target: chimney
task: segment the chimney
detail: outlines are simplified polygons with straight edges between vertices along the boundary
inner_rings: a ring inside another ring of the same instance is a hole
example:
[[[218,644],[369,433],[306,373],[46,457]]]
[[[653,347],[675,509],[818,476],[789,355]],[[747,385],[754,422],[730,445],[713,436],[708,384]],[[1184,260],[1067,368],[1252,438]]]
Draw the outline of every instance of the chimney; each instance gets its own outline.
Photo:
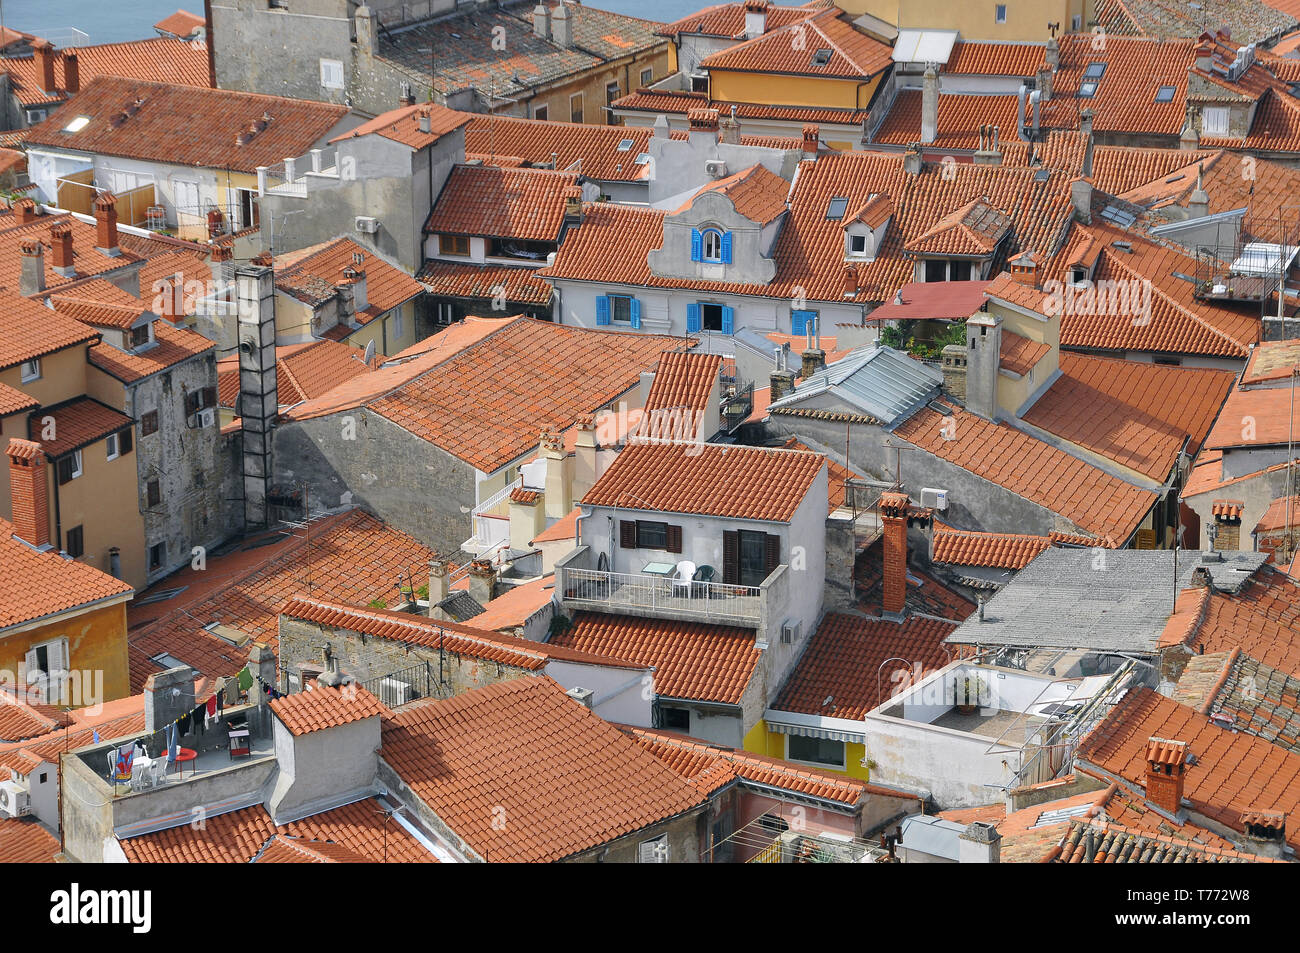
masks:
[[[402,82],[400,87],[399,102],[399,108],[414,106],[416,101],[415,95],[411,85],[407,82]]]
[[[181,284],[176,275],[157,280],[153,289],[156,293],[154,300],[157,306],[154,311],[161,317],[172,323],[176,323],[178,318],[182,316],[183,306],[179,299],[182,293]]]
[[[1250,810],[1242,813],[1239,820],[1245,835],[1242,846],[1259,856],[1280,860],[1284,859],[1286,850],[1286,813],[1272,810]]]
[[[115,196],[109,192],[101,192],[95,199],[93,205],[97,228],[97,238],[96,249],[113,258],[121,254],[118,245],[116,200]]]
[[[936,66],[932,63],[927,65],[923,77],[921,123],[921,143],[933,143],[937,135],[937,123],[939,84]]]
[[[998,410],[997,395],[998,372],[1000,365],[1000,349],[1001,319],[987,312],[979,311],[966,322],[966,333],[969,340],[967,354],[966,409],[988,420],[993,420]]]
[[[363,268],[349,267],[344,269],[345,282],[351,286],[353,307],[356,313],[363,312],[369,307],[367,289],[366,272]]]
[[[960,344],[945,345],[941,352],[944,389],[952,396],[964,403],[966,394],[967,359],[965,347]]]
[[[883,529],[883,575],[882,608],[884,616],[901,619],[904,610],[906,598],[907,550],[907,514],[909,502],[906,492],[888,491],[881,494],[878,504],[878,510]]]
[[[784,368],[779,368],[771,372],[770,379],[770,401],[774,402],[793,392],[795,385],[795,376],[793,372]]]
[[[1187,752],[1185,743],[1153,736],[1149,738],[1146,755],[1147,766],[1146,775],[1146,800],[1159,810],[1172,817],[1179,816],[1184,789]]]
[[[67,51],[63,54],[64,62],[64,84],[66,92],[70,95],[76,94],[79,90],[79,63],[77,53],[73,51]]]
[[[1208,74],[1212,73],[1213,67],[1213,48],[1208,41],[1202,41],[1195,47],[1195,69],[1200,72]]]
[[[718,110],[710,108],[695,108],[688,110],[688,137],[693,147],[702,146],[711,147],[716,145],[718,129]]]
[[[355,33],[358,53],[365,59],[372,59],[377,53],[378,16],[368,6],[364,4],[356,8],[355,17]]]
[[[249,691],[250,700],[255,698],[259,707],[267,707],[272,699],[268,688],[276,684],[277,661],[276,654],[265,643],[255,642],[250,646],[247,666],[254,679],[254,683]]]
[[[469,593],[479,604],[484,605],[493,599],[497,573],[490,560],[476,559],[471,562],[468,572]]]
[[[1037,75],[1037,87],[1040,92],[1040,102],[1046,102],[1050,101],[1052,93],[1053,75],[1053,71],[1050,66],[1045,66],[1039,68]]]
[[[545,514],[548,519],[561,519],[573,508],[572,469],[567,463],[563,433],[543,431],[540,436],[540,448],[545,467]]]
[[[819,149],[819,126],[809,124],[802,127],[802,158],[815,160]]]
[[[428,108],[420,110],[418,121],[418,131],[424,134],[431,134],[431,118]]]
[[[16,224],[20,225],[31,224],[36,220],[37,216],[36,203],[31,198],[23,197],[12,204]]]
[[[972,822],[958,837],[959,863],[1000,863],[1000,844],[1001,836],[994,824],[985,822]]]
[[[577,686],[568,690],[566,694],[585,708],[589,709],[593,709],[594,692],[590,689]]]
[[[749,40],[763,35],[766,31],[768,4],[767,0],[747,0],[744,4],[744,17],[745,39]]]
[[[73,238],[71,225],[65,222],[53,224],[50,229],[51,241],[52,269],[62,277],[71,277],[75,275],[72,245]]]
[[[1092,184],[1089,178],[1080,175],[1070,182],[1070,192],[1071,202],[1073,206],[1075,219],[1085,224],[1090,224],[1091,214]]]
[[[580,225],[583,219],[583,208],[580,196],[568,196],[565,200],[563,219],[563,224],[566,228],[572,226]]]
[[[903,159],[903,170],[906,174],[913,175],[918,175],[922,169],[922,156],[920,143],[911,143],[908,146]]]
[[[54,49],[48,41],[43,39],[36,39],[32,44],[35,61],[40,78],[41,88],[46,94],[54,94],[57,90],[55,79]]]
[[[1047,43],[1045,49],[1045,58],[1048,65],[1054,70],[1058,69],[1060,64],[1060,51],[1059,44],[1055,36],[1052,36]]]
[[[991,124],[986,124],[980,126],[979,141],[979,146],[973,157],[974,164],[981,165],[999,165],[1003,162],[1000,148],[998,127]]]
[[[8,447],[12,520],[14,535],[39,549],[50,545],[48,494],[45,470],[45,455],[39,443],[15,437],[10,439]]]
[[[268,499],[274,474],[273,433],[278,413],[275,312],[272,268],[250,264],[235,270],[240,381],[239,398],[241,426],[241,459],[239,467],[243,474],[244,528],[250,530],[269,525],[271,513]]]
[[[552,39],[555,44],[563,48],[571,47],[573,43],[573,31],[571,19],[567,9],[567,4],[562,0],[557,6],[552,17]]]
[[[598,446],[596,438],[596,424],[595,415],[585,414],[576,419],[575,424],[577,430],[575,442],[572,488],[575,500],[580,500],[595,483],[597,478],[597,456]]]
[[[551,34],[551,16],[549,8],[545,2],[539,2],[532,12],[534,36],[546,40]]]
[[[446,559],[436,558],[429,561],[428,599],[429,605],[429,616],[434,618],[434,609],[441,602],[446,599],[449,593],[449,576],[451,565]]]
[[[175,722],[182,715],[195,709],[194,679],[195,673],[187,664],[148,675],[144,687],[145,731],[156,732]]]
[[[45,291],[44,247],[38,239],[24,239],[21,243],[21,267],[19,291],[22,296],[31,296]]]
[[[1197,218],[1209,215],[1209,197],[1203,186],[1203,163],[1198,163],[1197,180],[1195,190],[1190,194],[1188,208],[1189,218]]]
[[[215,238],[224,233],[224,214],[220,207],[215,206],[207,212],[206,217],[209,234],[209,238]]]
[[[1037,259],[1033,252],[1026,250],[1010,260],[1009,265],[1012,279],[1022,286],[1033,288],[1037,288],[1037,280],[1036,269]]]
[[[819,347],[809,347],[802,352],[801,377],[807,379],[826,367],[825,352]]]
[[[730,115],[719,118],[719,130],[718,141],[725,144],[740,145],[740,125],[736,117],[736,108],[733,104],[730,111]]]
[[[1185,122],[1180,134],[1179,149],[1186,151],[1193,151],[1199,149],[1199,134],[1194,109],[1189,103],[1186,111]]]

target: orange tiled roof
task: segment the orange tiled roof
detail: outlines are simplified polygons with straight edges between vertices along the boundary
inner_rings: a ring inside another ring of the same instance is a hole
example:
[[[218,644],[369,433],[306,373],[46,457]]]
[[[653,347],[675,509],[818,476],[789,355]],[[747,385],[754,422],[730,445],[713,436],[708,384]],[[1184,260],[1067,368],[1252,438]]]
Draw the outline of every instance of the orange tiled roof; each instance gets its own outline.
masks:
[[[277,379],[278,401],[281,406],[290,405],[323,395],[339,384],[367,371],[362,349],[339,342],[324,340],[277,347]],[[219,399],[220,406],[233,408],[239,393],[239,358],[235,356],[221,359],[217,364]]]
[[[918,255],[952,255],[981,257],[991,255],[1010,228],[1010,218],[1003,212],[982,199],[974,199],[961,208],[941,218],[922,234],[907,242],[904,247],[907,252]]]
[[[103,275],[126,269],[139,261],[138,257],[123,249],[118,256],[107,255],[97,249],[96,226],[65,214],[37,215],[34,222],[20,226],[8,219],[0,229],[0,286],[17,292],[20,287],[22,248],[24,243],[36,241],[42,244],[45,270],[44,284],[47,291],[54,291],[92,276]],[[50,230],[53,225],[66,226],[72,230],[74,274],[65,276],[54,270]]]
[[[370,862],[368,858],[341,844],[276,834],[268,840],[259,853],[249,862],[262,863],[363,863]]]
[[[838,8],[830,7],[784,27],[769,30],[764,34],[703,58],[698,65],[706,71],[735,71],[807,76],[829,79],[865,79],[882,73],[892,65],[891,47],[858,30],[843,18]],[[819,51],[827,51],[824,64],[815,58]]]
[[[55,729],[56,722],[31,706],[20,701],[12,695],[6,693],[0,696],[0,742],[20,741],[44,735]]]
[[[1189,628],[1184,641],[1196,651],[1210,653],[1238,648],[1245,654],[1290,676],[1300,677],[1300,647],[1296,644],[1295,633],[1300,627],[1300,581],[1270,566],[1265,566],[1255,574],[1242,592],[1235,594],[1214,593],[1210,595],[1199,626]]]
[[[978,147],[980,126],[987,124],[996,125],[1000,131],[1000,142],[1005,149],[1015,144],[1018,103],[1015,95],[996,95],[947,93],[939,95],[935,141],[923,145],[928,152],[947,149],[974,150]],[[897,146],[904,146],[920,140],[922,95],[921,90],[903,89],[898,92],[883,121],[872,136],[872,142]]]
[[[689,811],[703,803],[703,796],[642,746],[567,696],[559,685],[545,676],[502,682],[449,699],[410,706],[384,722],[383,758],[419,798],[480,856],[491,862],[546,862],[570,857]]]
[[[706,7],[676,21],[660,26],[655,31],[657,35],[676,38],[681,34],[694,34],[740,40],[745,39],[745,3],[733,2]],[[767,3],[765,7],[765,25],[768,30],[777,30],[813,15],[815,11],[807,6],[790,6]]]
[[[466,152],[482,155],[487,164],[497,164],[493,157],[511,156],[537,166],[549,165],[553,160],[557,169],[579,171],[585,178],[602,181],[640,181],[648,176],[648,164],[635,162],[638,157],[647,151],[652,130],[647,127],[611,126],[532,120],[504,116],[474,115],[466,128]]]
[[[577,531],[577,519],[581,512],[580,507],[576,507],[564,517],[558,520],[533,539],[530,544],[571,539],[576,539]]]
[[[359,323],[364,324],[422,294],[424,290],[419,282],[381,256],[345,236],[277,257],[276,288],[312,305],[320,304],[334,294],[336,286],[345,281],[344,269],[354,268],[365,272],[367,307],[357,312]],[[354,258],[361,255],[360,264]]]
[[[134,591],[131,586],[82,562],[62,558],[55,552],[38,552],[14,537],[12,523],[0,519],[0,629],[6,629],[50,615],[130,595]]]
[[[1254,348],[1240,381],[1244,385],[1262,383],[1268,381],[1289,379],[1296,368],[1300,368],[1300,340],[1288,340],[1286,341],[1261,341]]]
[[[490,300],[503,292],[507,303],[531,305],[548,305],[552,296],[552,287],[536,275],[537,269],[509,266],[480,265],[431,259],[426,261],[417,274],[417,278],[432,296]]]
[[[566,199],[581,197],[577,173],[538,169],[459,165],[453,169],[424,226],[424,232],[475,235],[552,242],[558,240],[563,223]]]
[[[1245,506],[1244,502],[1236,500],[1214,500],[1212,503],[1212,515],[1219,516],[1230,519],[1239,519]]]
[[[707,94],[682,91],[640,89],[615,101],[611,106],[615,109],[684,116],[694,108],[716,108],[720,114],[728,114],[734,105],[737,119],[772,120],[785,122],[816,123],[824,125],[859,126],[869,116],[866,109],[861,110],[814,106],[792,106],[709,100]]]
[[[1274,499],[1255,527],[1255,533],[1262,533],[1297,527],[1300,523],[1300,495],[1294,495],[1288,498],[1284,496]]]
[[[1027,338],[1005,329],[1000,334],[999,362],[1001,368],[1011,371],[1023,377],[1051,350],[1050,345]]]
[[[592,612],[578,612],[573,625],[552,637],[550,644],[592,654],[624,659],[655,668],[655,691],[660,697],[708,701],[737,705],[753,676],[759,657],[753,629],[682,621],[610,615]]]
[[[148,309],[139,301],[132,305],[106,303],[90,298],[83,297],[78,293],[83,289],[77,288],[70,293],[50,296],[49,300],[56,310],[93,327],[104,328],[130,329]]]
[[[1155,149],[1099,145],[1094,147],[1093,182],[1095,188],[1116,196],[1124,196],[1136,189],[1158,182],[1166,184],[1186,184],[1189,189],[1195,185],[1195,164],[1212,158],[1216,153],[1210,150]],[[1178,183],[1164,183],[1165,179],[1181,175]]]
[[[0,72],[9,72],[13,91],[22,106],[37,106],[64,101],[70,95],[66,86],[67,56],[75,51],[80,89],[102,76],[121,77],[152,82],[165,82],[180,86],[211,88],[207,46],[201,42],[191,43],[171,37],[157,37],[127,42],[83,47],[72,50],[57,51],[54,56],[55,91],[43,90],[40,69],[33,56],[0,59]]]
[[[184,38],[190,36],[199,29],[206,26],[206,19],[202,16],[179,9],[153,25],[156,30]]]
[[[709,397],[721,371],[722,359],[720,355],[704,354],[695,354],[691,352],[665,352],[661,357],[644,406],[646,412],[679,408],[695,411],[702,411],[706,409]]]
[[[46,417],[54,417],[57,439],[41,441],[41,447],[51,459],[79,449],[116,432],[132,426],[134,422],[132,418],[90,397],[81,397],[62,404],[45,408],[40,416],[29,420],[29,439],[39,440],[44,427]]]
[[[433,103],[426,103],[401,107],[382,114],[350,130],[331,139],[331,144],[343,140],[373,134],[407,145],[418,150],[428,146],[465,125],[472,118],[472,114],[452,110]],[[427,115],[430,119],[430,130],[424,133],[419,127],[421,117]]]
[[[170,326],[165,320],[154,321],[155,347],[138,353],[128,353],[108,344],[97,344],[89,349],[89,362],[117,379],[127,383],[133,383],[215,348],[213,342],[194,331]]]
[[[219,90],[102,76],[86,84],[64,109],[31,129],[28,146],[48,146],[65,150],[251,173],[259,166],[277,166],[287,157],[304,155],[349,113],[347,106],[225,90]],[[65,132],[68,114],[90,116],[90,121],[78,132]],[[202,115],[206,121],[195,126],[190,119]]]
[[[297,736],[377,716],[391,716],[391,712],[361,685],[347,684],[337,688],[317,683],[310,691],[297,692],[272,700],[270,704],[274,713],[293,735]]]
[[[988,422],[953,405],[946,416],[927,406],[896,428],[896,435],[952,463],[1069,519],[1080,529],[1120,545],[1129,538],[1157,500],[1154,493],[1125,482],[1052,445],[1003,423]],[[941,432],[944,416],[951,417],[954,426],[947,429],[954,439],[946,439]],[[1069,487],[1068,495],[1061,493],[1061,487]]]
[[[628,509],[721,516],[732,518],[789,522],[825,464],[822,455],[781,449],[709,444],[688,444],[630,443],[580,501],[585,505],[617,506]]]
[[[848,479],[862,479],[862,475],[826,456],[825,460],[828,474],[828,511],[832,513],[846,504],[847,484]],[[786,449],[813,452],[811,448],[794,437],[789,437],[782,446]]]
[[[1209,449],[1220,449],[1287,444],[1290,437],[1290,388],[1284,387],[1250,389],[1235,389],[1229,394],[1216,423],[1204,445]]]
[[[786,208],[786,198],[789,188],[787,181],[760,164],[756,164],[704,186],[697,191],[687,203],[677,210],[678,214],[690,207],[696,199],[707,193],[719,193],[727,196],[732,202],[737,213],[761,225],[766,225],[775,220]]]
[[[1231,849],[1209,847],[1180,838],[1156,835],[1145,831],[1135,831],[1109,822],[1103,827],[1094,827],[1074,818],[1069,825],[1069,830],[1060,846],[1060,854],[1053,859],[1061,863],[1086,863],[1091,850],[1093,863],[1243,863],[1282,862]],[[1089,837],[1095,838],[1089,846]]]
[[[1051,540],[1045,536],[1005,534],[956,530],[936,523],[933,534],[933,561],[942,563],[1014,569],[1021,569],[1051,544]]]
[[[61,850],[59,839],[33,817],[0,819],[0,863],[52,863]]]
[[[941,69],[942,73],[998,76],[1035,77],[1039,67],[1045,64],[1045,47],[1042,43],[983,42],[959,40],[953,47],[947,62]]]
[[[388,822],[388,813],[378,799],[367,799],[277,826],[261,804],[208,818],[202,827],[185,824],[118,842],[130,863],[245,863],[252,860],[272,836],[280,834],[315,842],[330,842],[341,845],[370,862],[435,862],[434,856],[399,824]]]
[[[41,406],[38,400],[6,384],[0,384],[0,418]]]
[[[1022,417],[1024,421],[1162,483],[1168,476],[1184,446],[1194,455],[1205,439],[1233,383],[1233,372],[1199,368],[1184,368],[1062,353],[1060,357],[1061,376]]]

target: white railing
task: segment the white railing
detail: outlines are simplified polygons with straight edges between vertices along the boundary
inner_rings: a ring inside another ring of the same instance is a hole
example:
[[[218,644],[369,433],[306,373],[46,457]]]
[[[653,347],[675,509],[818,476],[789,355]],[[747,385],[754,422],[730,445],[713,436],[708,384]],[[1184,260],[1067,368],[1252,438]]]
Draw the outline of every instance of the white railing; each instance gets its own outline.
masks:
[[[563,568],[563,599],[567,604],[596,606],[609,610],[634,608],[669,614],[683,614],[713,621],[757,626],[762,624],[763,591],[760,587],[696,581],[680,582],[664,577],[573,568]]]
[[[507,499],[515,488],[522,486],[522,475],[473,509],[473,523],[474,535],[472,539],[481,547],[488,547],[499,543],[501,538],[500,520],[488,515]],[[509,531],[507,522],[505,531],[508,538]]]

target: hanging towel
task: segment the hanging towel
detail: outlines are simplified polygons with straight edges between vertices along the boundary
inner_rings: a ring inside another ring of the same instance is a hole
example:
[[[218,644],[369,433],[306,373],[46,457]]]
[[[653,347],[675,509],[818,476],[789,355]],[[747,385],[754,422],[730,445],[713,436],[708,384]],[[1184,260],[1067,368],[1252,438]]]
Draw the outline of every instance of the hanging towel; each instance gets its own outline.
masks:
[[[215,693],[209,698],[205,704],[205,722],[204,720],[205,729],[210,728],[217,719],[217,697]]]
[[[241,692],[246,692],[251,689],[253,682],[253,677],[251,672],[246,665],[238,675],[238,685]]]
[[[183,735],[188,734],[190,730],[191,714],[187,712],[179,718],[176,724],[179,728],[179,733]]]
[[[117,749],[117,754],[115,764],[115,780],[130,780],[132,775],[132,768],[135,755],[135,742],[128,742]]]
[[[98,744],[100,740],[100,737],[97,729],[92,731],[93,737],[93,743]]]
[[[166,732],[167,757],[168,761],[174,762],[179,753],[179,744],[178,737],[179,733],[177,724],[173,723],[167,727]]]
[[[190,715],[193,723],[193,729],[196,734],[202,734],[205,728],[206,704],[199,704]]]

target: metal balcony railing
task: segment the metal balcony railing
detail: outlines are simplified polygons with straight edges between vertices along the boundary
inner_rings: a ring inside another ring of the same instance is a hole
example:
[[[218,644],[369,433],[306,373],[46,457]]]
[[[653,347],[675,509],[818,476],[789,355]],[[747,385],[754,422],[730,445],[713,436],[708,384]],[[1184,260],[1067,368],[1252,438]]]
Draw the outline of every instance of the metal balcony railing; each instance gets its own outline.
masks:
[[[564,601],[575,606],[610,610],[635,608],[675,615],[689,616],[712,622],[757,626],[762,624],[763,591],[760,587],[696,581],[680,582],[665,577],[565,567],[562,571]]]

